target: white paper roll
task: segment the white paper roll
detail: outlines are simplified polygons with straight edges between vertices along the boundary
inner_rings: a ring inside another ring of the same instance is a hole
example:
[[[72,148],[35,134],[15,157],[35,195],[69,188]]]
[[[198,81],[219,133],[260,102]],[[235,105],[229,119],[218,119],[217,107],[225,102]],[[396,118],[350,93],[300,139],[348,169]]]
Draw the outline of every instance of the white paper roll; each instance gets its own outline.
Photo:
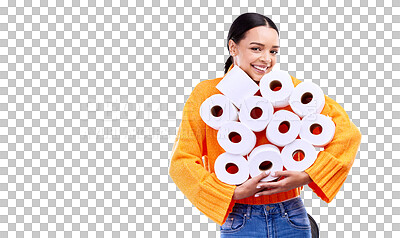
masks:
[[[209,126],[217,130],[221,127],[222,124],[228,121],[238,121],[238,110],[230,101],[226,96],[219,94],[215,94],[206,99],[200,106],[200,115],[203,121]]]
[[[248,162],[243,156],[228,153],[224,153],[219,155],[215,162],[214,167],[215,173],[218,179],[223,182],[229,184],[233,185],[237,185],[242,183],[246,181],[249,177],[249,173]],[[236,166],[237,173],[231,173],[226,170],[231,166]]]
[[[248,154],[254,147],[256,143],[256,137],[253,131],[252,131],[245,125],[239,122],[231,121],[223,124],[218,131],[217,136],[217,140],[220,146],[228,153],[244,155]]]
[[[300,139],[296,139],[295,141],[289,144],[284,147],[281,153],[282,158],[284,167],[288,170],[295,171],[303,171],[310,167],[313,164],[317,157],[317,153],[313,145],[304,140]],[[293,159],[297,152],[303,153],[304,157],[301,161],[297,161]]]
[[[277,151],[279,154],[280,152],[280,151],[278,147],[272,144],[263,144],[261,145],[260,145],[255,148],[254,149],[251,153],[256,152],[259,150],[263,149],[267,149],[272,150],[270,149]]]
[[[299,117],[295,114],[289,111],[285,110],[280,110],[275,112],[271,121],[268,125],[266,131],[266,136],[269,141],[274,144],[281,147],[286,145],[294,141],[297,137],[300,131],[301,127],[301,121]],[[281,129],[286,126],[287,131]]]
[[[288,72],[280,70],[275,70],[277,71],[272,71],[261,78],[260,85],[260,89],[261,95],[270,101],[275,108],[281,108],[289,105],[289,98],[294,88],[293,82]]]
[[[251,153],[248,158],[249,166],[249,172],[251,177],[254,177],[267,170],[271,170],[271,173],[277,171],[283,171],[283,164],[281,156],[279,149],[275,146],[268,144],[264,144],[266,145],[261,145],[255,148]],[[276,177],[270,175],[260,180],[264,182],[271,181],[277,179]]]
[[[244,124],[254,131],[257,132],[264,130],[268,124],[271,120],[274,112],[274,109],[271,103],[266,99],[262,97],[258,96],[252,96],[245,99],[240,109],[239,118],[240,122]]]
[[[259,87],[239,66],[235,65],[233,67],[224,77],[217,85],[216,88],[223,94],[228,97],[237,108],[240,108],[241,104],[242,104],[244,99],[251,96],[255,95],[259,89]]]
[[[303,117],[311,113],[318,114],[323,110],[325,103],[325,97],[323,92],[321,88],[317,84],[310,82],[302,82],[295,87],[289,99],[289,103],[292,109],[295,113],[301,117]]]
[[[335,133],[335,123],[331,119],[331,118],[321,114],[309,114],[302,119],[301,123],[301,129],[299,134],[300,138],[318,147],[323,147],[332,141]],[[321,132],[318,134],[314,134],[313,131],[316,130]]]

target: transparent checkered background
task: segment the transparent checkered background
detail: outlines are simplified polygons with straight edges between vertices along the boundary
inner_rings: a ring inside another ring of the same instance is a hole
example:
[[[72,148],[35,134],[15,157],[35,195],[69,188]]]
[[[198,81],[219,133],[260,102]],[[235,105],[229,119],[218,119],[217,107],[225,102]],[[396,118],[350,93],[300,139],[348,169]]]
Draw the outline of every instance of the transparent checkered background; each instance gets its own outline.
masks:
[[[307,186],[302,194],[307,210],[319,223],[322,237],[400,237],[400,111],[400,14],[400,1],[289,1],[241,1],[143,1],[45,1],[27,1],[1,0],[0,5],[0,237],[219,237],[219,226],[196,209],[185,197],[168,176],[169,157],[181,118],[184,103],[195,85],[201,81],[222,76],[225,61],[228,56],[226,37],[232,21],[243,12],[257,12],[270,17],[279,27],[281,48],[277,67],[304,81],[312,81],[320,85],[324,92],[342,105],[363,135],[360,151],[345,184],[332,203],[328,204],[320,200]]]

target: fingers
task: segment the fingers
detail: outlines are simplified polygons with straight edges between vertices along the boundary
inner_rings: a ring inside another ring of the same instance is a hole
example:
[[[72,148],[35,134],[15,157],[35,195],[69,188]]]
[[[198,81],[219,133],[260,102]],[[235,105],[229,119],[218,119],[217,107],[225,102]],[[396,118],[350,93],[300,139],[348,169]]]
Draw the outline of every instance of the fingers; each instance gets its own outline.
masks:
[[[259,181],[258,185],[257,183],[257,188],[263,188],[261,189],[269,188],[273,188],[278,186],[280,185],[276,183],[279,181],[274,182],[270,181],[271,182],[263,182]],[[277,178],[281,176],[278,172],[283,172],[281,171],[276,171],[271,173],[271,171],[268,171],[267,173],[269,176],[269,174],[274,177],[278,177]]]
[[[259,181],[266,177],[270,175],[270,171],[268,170],[269,171],[262,172],[258,175],[255,177],[254,178],[255,181],[253,182],[258,183],[261,182]],[[256,188],[258,189],[260,188],[257,184]]]
[[[277,171],[270,176],[279,177],[283,176],[284,178],[275,182],[270,182],[258,183],[257,188],[258,188],[262,191],[257,192],[254,196],[256,197],[265,195],[269,195],[277,193],[289,191],[289,190],[300,186],[301,184],[299,186],[299,180],[298,178],[299,172],[295,171],[291,171],[285,170],[287,171]]]
[[[258,176],[254,177],[258,179],[256,180],[259,181],[261,179],[266,177],[270,175],[270,170],[267,171],[263,172],[261,172]]]
[[[276,171],[272,174],[270,175],[276,177],[284,176],[286,177],[291,175],[291,171],[286,170],[284,171]]]
[[[261,172],[260,174],[255,177],[254,178],[256,183],[257,183],[261,182],[259,181],[266,177],[270,175],[270,171],[268,170],[269,171]],[[258,185],[257,188],[259,188]]]
[[[259,192],[254,195],[254,197],[257,197],[267,195],[271,195],[277,193],[283,192],[284,191],[280,188],[275,188],[267,190],[266,190]]]
[[[259,188],[263,190],[264,189],[269,189],[269,190],[281,187],[282,186],[282,182],[280,181],[276,182],[269,182],[259,183],[257,186],[257,188]]]
[[[281,180],[282,181],[273,182],[269,182],[258,184],[257,187],[260,191],[255,194],[254,196],[257,197],[265,195],[271,195],[277,193],[284,192],[285,186],[285,182]]]

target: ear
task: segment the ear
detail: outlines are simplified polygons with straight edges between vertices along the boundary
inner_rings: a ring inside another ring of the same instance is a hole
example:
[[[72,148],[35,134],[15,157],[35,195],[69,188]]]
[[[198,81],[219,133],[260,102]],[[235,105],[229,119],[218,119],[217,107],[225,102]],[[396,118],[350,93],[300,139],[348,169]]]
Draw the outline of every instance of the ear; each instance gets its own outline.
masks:
[[[237,55],[238,54],[237,50],[238,51],[236,43],[231,39],[230,38],[228,45],[229,43],[229,51],[231,56]]]

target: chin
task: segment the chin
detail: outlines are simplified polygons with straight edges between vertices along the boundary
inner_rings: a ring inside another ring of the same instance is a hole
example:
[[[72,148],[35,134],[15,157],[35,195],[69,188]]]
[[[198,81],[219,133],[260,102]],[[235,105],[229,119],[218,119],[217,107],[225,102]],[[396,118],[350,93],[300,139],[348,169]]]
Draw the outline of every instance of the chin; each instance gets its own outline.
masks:
[[[256,82],[258,85],[259,83],[260,82],[262,77],[257,76],[259,77],[255,78],[252,78],[254,82]]]
[[[264,75],[260,76],[261,75],[257,75],[253,77],[252,76],[253,81],[257,83],[258,85],[260,81],[261,81],[262,77],[269,73],[271,71],[267,71]]]

